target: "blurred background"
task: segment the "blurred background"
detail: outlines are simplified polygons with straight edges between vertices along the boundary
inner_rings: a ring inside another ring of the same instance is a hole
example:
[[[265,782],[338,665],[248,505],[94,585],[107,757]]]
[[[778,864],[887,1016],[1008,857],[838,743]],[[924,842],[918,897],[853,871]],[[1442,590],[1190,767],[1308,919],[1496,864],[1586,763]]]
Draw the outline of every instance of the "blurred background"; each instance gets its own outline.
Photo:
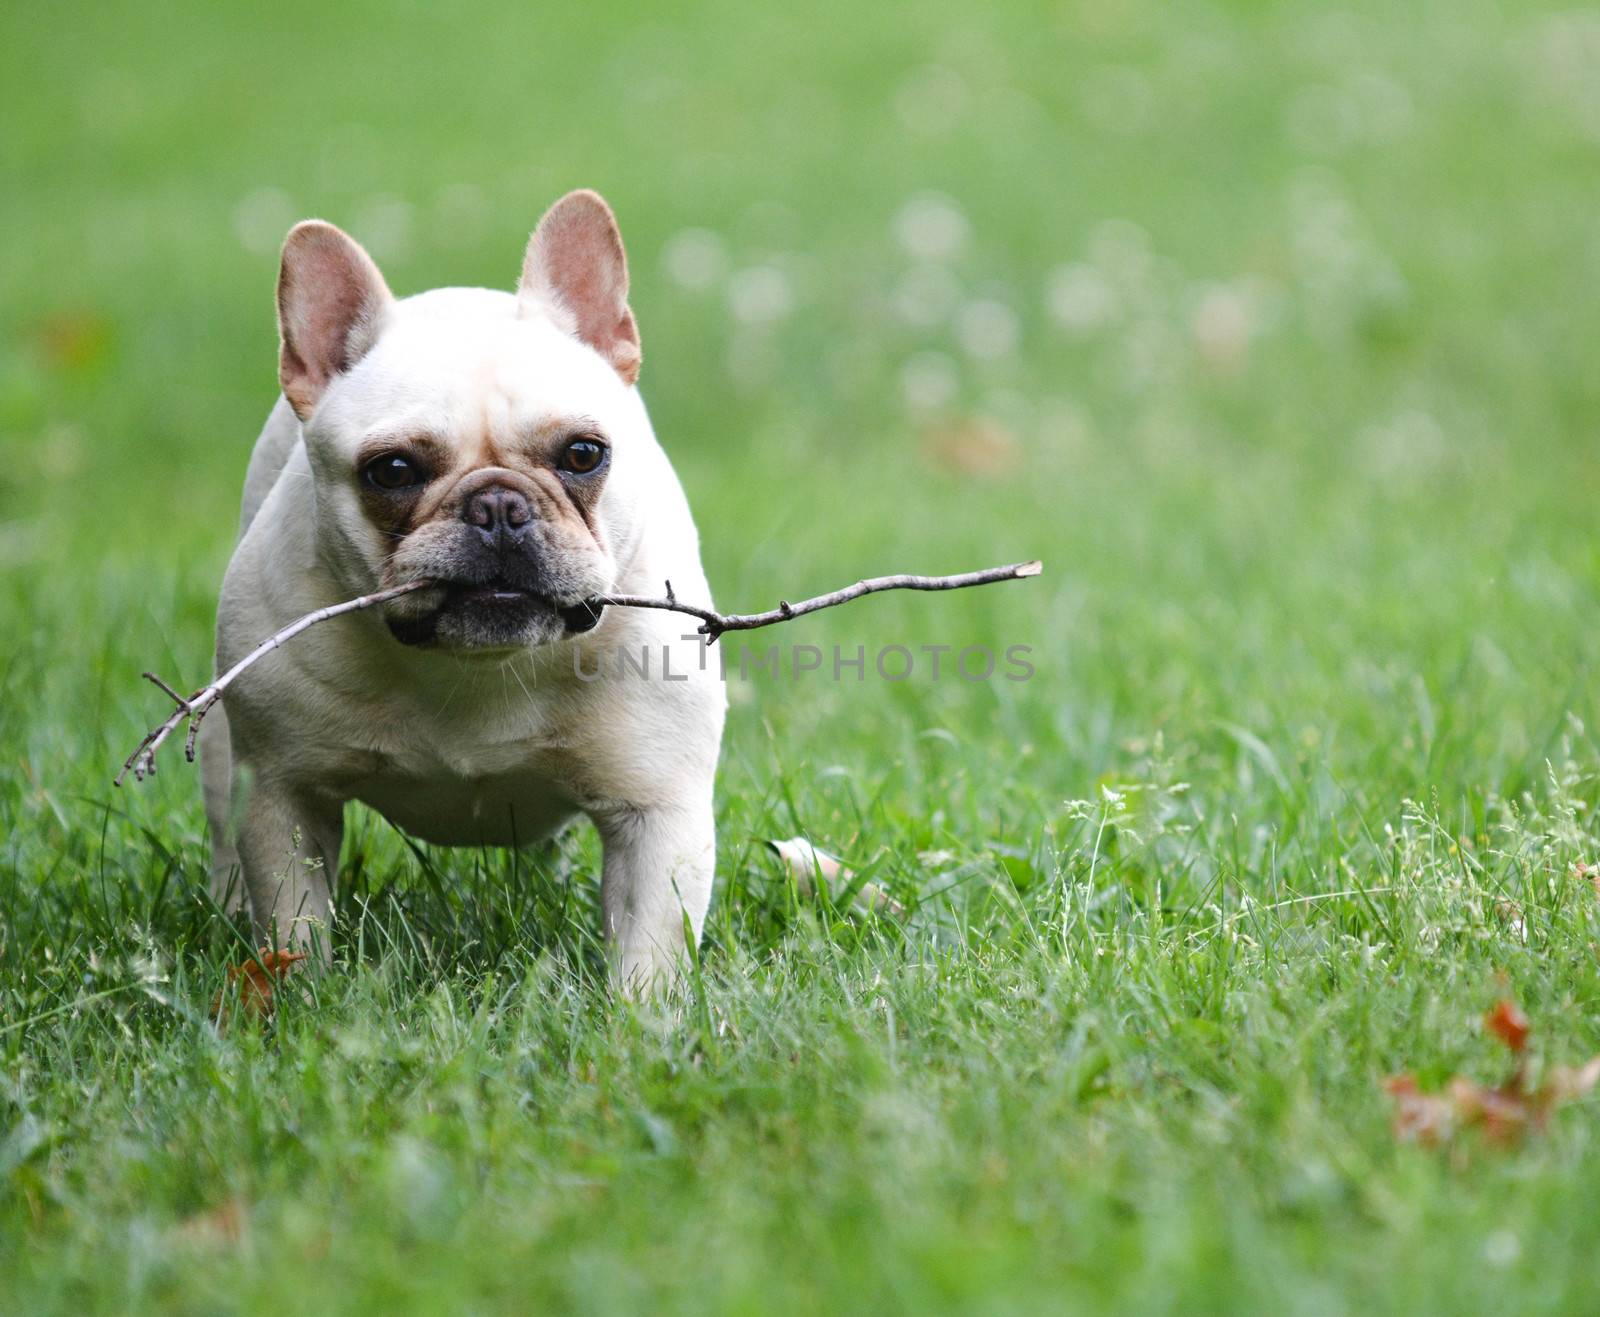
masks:
[[[1600,1218],[1590,1110],[1566,1113],[1520,1152],[1395,1148],[1382,1076],[1504,1073],[1480,1011],[1514,994],[1537,1022],[1531,1075],[1594,1053],[1600,617],[1600,13],[1560,0],[859,3],[584,4],[65,2],[0,8],[0,1056],[0,1272],[33,1308],[263,1310],[306,1292],[325,1307],[559,1306],[711,1310],[1087,1309],[1122,1296],[1133,1312],[1378,1310],[1441,1310],[1584,1307]],[[199,685],[249,451],[277,392],[273,288],[281,237],[302,216],[330,218],[370,248],[398,294],[446,284],[513,285],[529,230],[552,199],[579,185],[610,198],[630,252],[646,401],[694,505],[719,605],[752,610],[885,571],[951,572],[1040,556],[1043,578],[944,595],[888,594],[786,625],[790,644],[1033,647],[1033,680],[766,678],[732,684],[700,1022],[658,1029],[574,974],[594,953],[597,846],[587,828],[533,857],[418,849],[353,809],[340,886],[344,967],[268,1032],[211,1033],[203,1014],[245,938],[203,903],[206,846],[196,773],[171,750],[157,779],[116,792],[110,776],[166,702],[138,673]],[[916,909],[907,920],[859,921],[798,897],[760,841],[805,834]],[[195,1265],[195,1226],[233,1204],[232,1239]]]
[[[720,603],[750,609],[882,571],[952,571],[1039,555],[1045,579],[962,596],[891,598],[818,618],[796,642],[1035,645],[1039,676],[1022,686],[919,681],[862,690],[819,681],[737,692],[727,789],[761,794],[787,763],[843,766],[920,817],[964,799],[987,831],[1007,831],[1010,803],[1081,794],[1158,735],[1230,773],[1265,771],[1219,723],[1246,729],[1281,764],[1393,768],[1416,789],[1457,768],[1494,787],[1515,787],[1574,711],[1584,713],[1594,648],[1600,301],[1600,16],[1534,4],[1093,3],[755,6],[711,1],[676,7],[381,4],[209,6],[13,6],[1,20],[0,521],[13,822],[62,820],[23,784],[104,798],[106,773],[149,716],[140,668],[198,682],[249,449],[276,392],[272,287],[283,232],[304,215],[331,218],[369,246],[399,294],[450,283],[511,287],[529,229],[550,201],[574,185],[600,188],[621,217],[645,351],[642,389],[695,505]],[[200,828],[192,780],[175,769],[132,806]],[[916,785],[932,728],[968,745],[956,781]]]

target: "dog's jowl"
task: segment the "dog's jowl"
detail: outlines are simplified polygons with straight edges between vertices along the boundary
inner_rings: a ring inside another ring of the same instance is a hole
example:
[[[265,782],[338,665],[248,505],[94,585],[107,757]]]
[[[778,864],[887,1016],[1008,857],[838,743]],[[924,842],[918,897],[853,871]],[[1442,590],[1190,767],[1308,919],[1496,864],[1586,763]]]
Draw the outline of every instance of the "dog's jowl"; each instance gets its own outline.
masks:
[[[698,938],[710,897],[714,863],[713,782],[725,709],[724,688],[680,616],[654,610],[606,609],[591,601],[609,592],[659,594],[667,580],[681,596],[710,601],[689,508],[636,389],[642,356],[621,240],[610,209],[597,194],[575,191],[551,207],[530,240],[516,293],[447,288],[397,300],[368,254],[340,229],[316,220],[297,225],[285,242],[278,286],[281,398],[267,420],[246,473],[240,540],[221,588],[216,659],[223,668],[300,613],[419,578],[431,584],[379,608],[336,619],[242,676],[201,734],[215,886],[227,891],[239,872],[260,935],[325,950],[346,803],[363,800],[413,836],[444,845],[509,845],[539,839],[586,813],[602,838],[604,932],[620,982],[635,989],[668,979],[684,954],[685,918]],[[577,677],[619,649],[669,651],[680,681],[590,682]]]

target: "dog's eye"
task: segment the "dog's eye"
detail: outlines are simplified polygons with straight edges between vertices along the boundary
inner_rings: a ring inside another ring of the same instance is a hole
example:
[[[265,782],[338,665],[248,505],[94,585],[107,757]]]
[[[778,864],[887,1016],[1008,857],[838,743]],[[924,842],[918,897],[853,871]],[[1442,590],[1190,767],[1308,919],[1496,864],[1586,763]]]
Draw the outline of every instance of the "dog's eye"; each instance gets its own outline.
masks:
[[[365,477],[369,483],[379,489],[387,491],[400,491],[424,484],[424,477],[420,468],[410,460],[397,454],[389,454],[371,461],[364,470]]]
[[[579,439],[570,443],[562,454],[561,467],[565,471],[577,474],[588,474],[594,472],[602,463],[606,454],[606,446],[594,439]]]

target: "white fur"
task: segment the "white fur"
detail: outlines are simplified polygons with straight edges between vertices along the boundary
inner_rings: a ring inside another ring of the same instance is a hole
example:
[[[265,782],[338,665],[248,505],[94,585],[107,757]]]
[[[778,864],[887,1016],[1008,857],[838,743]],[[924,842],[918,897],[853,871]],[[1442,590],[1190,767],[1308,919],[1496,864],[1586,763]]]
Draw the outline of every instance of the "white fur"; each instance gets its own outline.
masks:
[[[444,844],[514,844],[548,835],[580,812],[591,817],[603,838],[605,935],[623,985],[636,988],[669,975],[683,953],[685,913],[698,939],[711,895],[714,864],[713,781],[725,709],[725,690],[685,617],[667,612],[610,608],[596,629],[580,637],[494,656],[406,647],[391,637],[376,609],[349,615],[315,627],[243,675],[202,730],[204,777],[219,891],[239,863],[259,933],[304,945],[323,943],[347,801],[363,800],[413,836]],[[565,418],[588,418],[610,441],[613,455],[595,523],[615,591],[660,595],[667,579],[685,600],[711,602],[687,501],[638,396],[597,353],[507,293],[449,288],[394,302],[373,350],[327,388],[304,425],[281,397],[257,442],[245,484],[241,537],[223,585],[217,622],[219,668],[297,616],[384,585],[385,542],[361,509],[350,469],[358,444],[374,434],[424,428],[465,446]],[[650,650],[651,677],[614,676],[614,651]],[[585,673],[604,663],[605,678],[586,683],[574,673],[573,646],[582,646]],[[661,679],[662,647],[687,681]]]

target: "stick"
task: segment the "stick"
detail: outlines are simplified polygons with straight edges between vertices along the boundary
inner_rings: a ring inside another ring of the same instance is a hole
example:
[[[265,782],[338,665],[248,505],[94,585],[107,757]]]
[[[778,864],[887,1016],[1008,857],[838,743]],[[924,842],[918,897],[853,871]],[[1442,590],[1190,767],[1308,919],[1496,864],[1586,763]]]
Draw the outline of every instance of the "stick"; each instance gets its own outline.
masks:
[[[882,591],[905,589],[928,591],[956,589],[1040,575],[1043,563],[1033,561],[949,576],[935,577],[903,574],[863,580],[847,587],[797,603],[781,600],[776,608],[756,614],[724,614],[678,601],[667,582],[667,598],[660,599],[628,595],[598,596],[593,602],[606,605],[675,611],[699,618],[702,623],[697,632],[708,637],[708,645],[724,632],[761,628]]]
[[[422,588],[432,583],[426,579],[419,579],[385,590],[313,611],[275,633],[211,683],[185,699],[153,673],[142,674],[172,698],[178,707],[164,722],[149,732],[126,761],[113,782],[119,788],[130,770],[138,781],[156,772],[155,753],[186,717],[190,720],[185,746],[186,760],[193,762],[199,724],[228,687],[242,672],[268,653],[311,626],[339,615],[364,609]]]
[[[725,614],[677,600],[668,581],[665,598],[625,595],[601,595],[590,601],[597,605],[675,611],[700,619],[699,634],[707,636],[709,645],[725,632],[761,628],[882,591],[904,589],[928,591],[956,589],[1040,575],[1043,564],[1034,561],[949,576],[896,575],[870,579],[794,604],[781,600],[777,608],[754,614]],[[429,578],[424,578],[310,612],[273,634],[209,684],[185,699],[152,672],[142,674],[174,701],[176,708],[166,720],[146,734],[113,781],[119,788],[130,771],[138,781],[156,772],[155,753],[186,719],[190,722],[185,742],[185,759],[194,761],[199,724],[236,678],[261,658],[310,627],[340,615],[362,610],[434,584]]]

